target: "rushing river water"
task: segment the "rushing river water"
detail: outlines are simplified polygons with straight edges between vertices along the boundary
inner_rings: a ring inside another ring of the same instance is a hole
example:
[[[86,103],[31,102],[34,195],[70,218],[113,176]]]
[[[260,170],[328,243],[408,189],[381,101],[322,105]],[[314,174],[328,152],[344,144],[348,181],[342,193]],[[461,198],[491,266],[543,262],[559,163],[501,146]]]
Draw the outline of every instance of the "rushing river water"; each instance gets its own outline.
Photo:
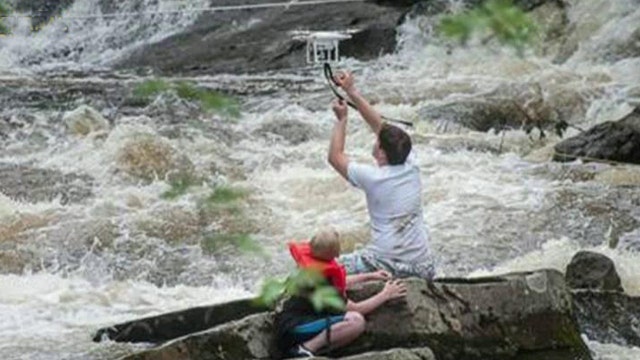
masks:
[[[14,187],[0,194],[0,356],[5,359],[114,359],[137,348],[129,345],[91,342],[91,334],[99,327],[144,316],[243,297],[255,293],[263,276],[282,274],[292,267],[283,244],[288,240],[306,238],[322,225],[336,226],[352,244],[366,241],[368,220],[364,195],[342,180],[325,162],[333,116],[319,67],[257,75],[224,75],[193,78],[203,86],[223,88],[255,83],[278,90],[239,97],[242,113],[238,119],[202,114],[172,124],[172,106],[188,110],[188,104],[175,105],[175,99],[160,96],[143,115],[118,112],[107,103],[97,109],[110,121],[107,130],[85,136],[76,135],[62,120],[63,111],[28,107],[18,98],[2,110],[3,123],[0,175]],[[576,27],[577,51],[561,66],[542,56],[515,57],[510,51],[474,47],[452,51],[431,42],[420,19],[402,25],[400,51],[366,63],[348,59],[337,66],[354,70],[359,87],[385,115],[416,121],[413,137],[423,175],[425,216],[439,264],[438,276],[476,276],[542,268],[564,269],[575,252],[586,249],[602,252],[614,260],[627,293],[640,296],[640,256],[637,251],[640,234],[640,168],[636,166],[549,162],[553,146],[559,139],[550,133],[545,140],[516,129],[499,134],[470,131],[456,124],[444,124],[421,116],[426,107],[535,83],[555,106],[565,109],[571,123],[583,128],[624,116],[640,103],[640,58],[613,60],[605,45],[639,27],[640,12],[637,1],[574,0],[567,13]],[[194,22],[196,12],[143,21],[126,17],[89,24],[55,20],[38,34],[29,34],[26,19],[12,19],[14,34],[0,39],[0,82],[16,87],[46,89],[58,81],[69,87],[132,87],[141,80],[133,76],[98,75],[129,50],[181,31]],[[128,160],[146,146],[156,146],[174,169],[188,163],[186,171],[202,180],[174,199],[162,195],[171,187],[165,180],[134,177]],[[262,253],[238,251],[228,247],[208,251],[202,234],[247,228],[253,241],[262,247]],[[356,159],[369,162],[373,137],[358,116],[350,116],[346,151]],[[202,206],[212,188],[221,186],[243,189],[234,207],[213,211]],[[588,342],[598,359],[640,359],[640,348]],[[274,122],[296,122],[300,142],[262,130]],[[64,16],[98,11],[98,0],[77,0]],[[72,79],[41,78],[36,74],[51,70],[60,75],[80,69],[94,75]],[[171,2],[126,0],[117,11],[126,12],[136,4],[160,10]],[[207,1],[190,1],[185,10],[206,6]],[[578,132],[570,128],[565,137]],[[38,60],[25,65],[25,58]]]

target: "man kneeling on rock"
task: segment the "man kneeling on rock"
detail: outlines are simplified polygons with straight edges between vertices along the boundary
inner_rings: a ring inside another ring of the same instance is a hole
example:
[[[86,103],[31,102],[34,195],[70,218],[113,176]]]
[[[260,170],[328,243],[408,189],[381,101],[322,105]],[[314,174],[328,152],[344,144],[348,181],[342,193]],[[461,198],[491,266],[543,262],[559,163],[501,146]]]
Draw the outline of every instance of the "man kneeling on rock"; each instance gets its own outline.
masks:
[[[346,296],[346,288],[354,283],[373,280],[389,280],[389,273],[382,271],[346,276],[346,270],[336,260],[340,252],[340,235],[334,230],[322,230],[310,242],[290,243],[289,248],[292,256],[300,268],[313,268],[321,272],[325,278],[338,292],[346,302],[346,311],[338,312],[325,311],[316,312],[308,296],[300,294],[291,297],[284,302],[280,311],[276,313],[277,340],[279,351],[291,357],[311,357],[318,352],[328,348],[335,349],[349,344],[361,335],[365,329],[365,316],[389,300],[405,297],[407,291],[406,286],[398,281],[388,281],[382,291],[367,299],[359,302],[349,301]]]
[[[382,116],[356,90],[353,76],[349,73],[341,72],[335,77],[335,81],[346,93],[377,138],[372,153],[377,165],[360,164],[350,160],[344,153],[348,108],[344,100],[336,101],[332,106],[337,119],[333,131],[328,156],[328,161],[336,171],[353,185],[365,192],[371,227],[371,242],[363,249],[340,257],[340,261],[346,268],[349,274],[385,270],[397,277],[407,277],[412,276],[430,279],[434,277],[434,262],[429,246],[429,234],[423,219],[422,196],[422,187],[419,168],[409,135],[400,128],[383,122]]]

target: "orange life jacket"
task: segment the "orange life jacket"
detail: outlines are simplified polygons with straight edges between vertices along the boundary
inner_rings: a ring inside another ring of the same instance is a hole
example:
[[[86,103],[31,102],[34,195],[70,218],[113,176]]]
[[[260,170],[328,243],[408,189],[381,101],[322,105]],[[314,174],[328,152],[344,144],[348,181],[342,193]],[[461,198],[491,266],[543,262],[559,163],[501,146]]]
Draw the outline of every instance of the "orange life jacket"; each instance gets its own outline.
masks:
[[[312,256],[311,247],[309,242],[302,242],[298,243],[294,242],[290,242],[288,247],[293,258],[299,267],[303,269],[310,268],[316,269],[322,273],[324,277],[328,280],[330,284],[334,286],[343,297],[346,296],[346,269],[334,259],[330,261],[326,261],[315,258]]]

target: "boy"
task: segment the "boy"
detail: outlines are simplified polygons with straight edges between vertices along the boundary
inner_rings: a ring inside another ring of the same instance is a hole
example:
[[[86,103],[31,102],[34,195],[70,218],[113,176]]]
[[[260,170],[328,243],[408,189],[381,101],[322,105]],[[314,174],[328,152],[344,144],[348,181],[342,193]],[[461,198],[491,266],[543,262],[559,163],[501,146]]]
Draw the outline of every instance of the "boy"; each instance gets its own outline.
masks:
[[[406,293],[406,286],[398,281],[388,281],[382,291],[366,300],[357,303],[346,299],[346,287],[355,283],[372,280],[385,280],[389,278],[389,274],[383,271],[365,273],[347,277],[343,266],[339,264],[336,260],[340,253],[340,235],[334,230],[323,230],[313,237],[310,242],[296,243],[290,243],[289,247],[291,254],[300,268],[314,268],[322,273],[327,280],[341,295],[346,301],[346,312],[334,312],[328,311],[316,312],[308,298],[303,294],[296,295],[286,300],[276,318],[276,324],[278,332],[278,346],[280,350],[294,357],[312,357],[316,352],[329,345],[333,348],[345,346],[360,336],[365,331],[365,322],[364,315],[368,314],[387,301],[404,297]]]

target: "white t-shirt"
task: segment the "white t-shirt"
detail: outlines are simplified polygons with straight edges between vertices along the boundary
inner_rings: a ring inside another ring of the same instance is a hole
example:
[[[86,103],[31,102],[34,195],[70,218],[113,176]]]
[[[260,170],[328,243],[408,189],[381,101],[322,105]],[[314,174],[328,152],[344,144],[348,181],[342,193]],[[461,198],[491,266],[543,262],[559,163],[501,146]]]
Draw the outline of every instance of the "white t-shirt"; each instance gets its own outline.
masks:
[[[428,232],[423,219],[423,211],[421,199],[422,190],[419,167],[417,165],[415,152],[411,151],[404,164],[398,165],[375,166],[349,162],[347,172],[349,181],[355,186],[365,191],[371,224],[371,242],[366,248],[378,256],[396,261],[410,263],[430,261],[429,240]]]

